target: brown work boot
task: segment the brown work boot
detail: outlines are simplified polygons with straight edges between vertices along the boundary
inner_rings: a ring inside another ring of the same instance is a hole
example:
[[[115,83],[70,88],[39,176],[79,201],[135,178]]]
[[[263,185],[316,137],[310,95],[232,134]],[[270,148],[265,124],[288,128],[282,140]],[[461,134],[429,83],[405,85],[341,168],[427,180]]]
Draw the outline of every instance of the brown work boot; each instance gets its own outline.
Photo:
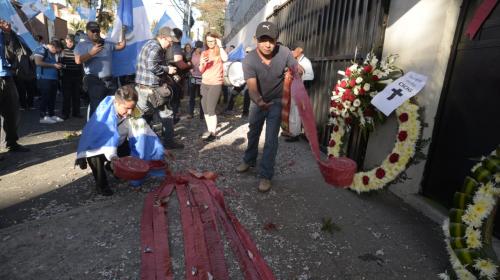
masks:
[[[258,189],[261,192],[268,192],[271,188],[272,187],[271,182],[269,179],[261,179],[259,184]]]
[[[248,171],[251,166],[248,164],[244,162],[242,163],[241,164],[237,166],[236,171],[240,173],[242,173]]]

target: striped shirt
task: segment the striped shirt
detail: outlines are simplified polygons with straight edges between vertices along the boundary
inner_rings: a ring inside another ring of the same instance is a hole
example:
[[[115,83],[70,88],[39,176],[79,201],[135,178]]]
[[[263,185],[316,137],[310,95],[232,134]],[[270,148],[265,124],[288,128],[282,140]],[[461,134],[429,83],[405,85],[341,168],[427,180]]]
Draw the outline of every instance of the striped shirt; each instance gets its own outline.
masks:
[[[75,59],[74,48],[66,48],[61,52],[60,61],[64,66],[63,70],[62,70],[64,75],[68,74],[66,75],[78,76],[82,75],[82,71],[83,69],[81,65],[77,64],[76,65]]]

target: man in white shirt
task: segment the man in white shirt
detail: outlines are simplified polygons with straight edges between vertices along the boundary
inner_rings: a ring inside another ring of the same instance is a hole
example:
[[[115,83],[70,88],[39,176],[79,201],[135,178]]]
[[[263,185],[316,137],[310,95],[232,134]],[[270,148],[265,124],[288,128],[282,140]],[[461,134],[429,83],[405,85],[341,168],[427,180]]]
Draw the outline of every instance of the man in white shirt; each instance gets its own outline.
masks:
[[[302,67],[304,71],[302,77],[303,82],[306,89],[307,90],[309,89],[314,79],[314,73],[311,62],[304,54],[304,43],[303,41],[299,41],[294,44],[292,52],[294,57],[298,62],[301,67]]]
[[[304,43],[301,41],[296,41],[292,47],[292,53],[293,57],[297,60],[300,66],[303,70],[303,73],[301,77],[304,84],[306,90],[309,90],[314,79],[314,73],[311,62],[304,54]],[[289,118],[289,127],[290,133],[289,137],[284,140],[287,142],[294,142],[299,141],[299,137],[302,131],[301,126],[301,122],[299,114],[293,98],[292,97]]]

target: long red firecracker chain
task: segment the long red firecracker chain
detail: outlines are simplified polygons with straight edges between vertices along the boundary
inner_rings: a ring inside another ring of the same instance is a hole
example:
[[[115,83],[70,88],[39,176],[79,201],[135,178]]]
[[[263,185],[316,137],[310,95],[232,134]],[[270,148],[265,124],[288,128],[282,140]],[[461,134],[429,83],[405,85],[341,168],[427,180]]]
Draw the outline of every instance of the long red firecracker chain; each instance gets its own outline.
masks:
[[[209,261],[210,261],[211,273],[214,279],[229,280],[229,273],[225,263],[223,241],[222,243],[221,235],[217,227],[217,222],[216,209],[206,188],[200,180],[194,178],[190,178],[191,191],[198,207],[203,228],[204,235],[208,253]]]
[[[173,279],[173,274],[167,236],[168,232],[168,226],[166,212],[166,203],[163,198],[169,197],[174,189],[174,183],[170,180],[166,180],[161,187],[151,192],[146,196],[143,209],[143,214],[141,222],[141,280],[160,280],[162,279],[169,280]]]
[[[272,280],[276,279],[271,269],[267,264],[249,235],[233,213],[229,209],[226,205],[224,199],[222,192],[216,187],[214,182],[209,180],[203,180],[204,183],[207,187],[214,202],[217,207],[217,213],[219,216],[226,232],[226,236],[230,239],[235,255],[238,257],[244,271],[245,279],[266,280]]]
[[[222,193],[214,184],[214,173],[207,173],[206,176],[212,180],[201,177],[197,179],[190,175],[176,176],[174,181],[171,177],[159,188],[146,196],[141,224],[141,260],[141,279],[145,280],[162,279],[173,279],[173,274],[169,252],[166,207],[166,200],[175,188],[181,208],[181,219],[183,230],[185,253],[186,279],[208,280],[213,279],[230,279],[224,257],[224,250],[220,233],[217,229],[217,219],[224,229],[231,246],[240,263],[245,279],[250,280],[272,280],[276,279],[255,245],[248,234],[232,212],[226,207]]]
[[[177,182],[176,187],[177,195],[179,200],[181,216],[181,220],[183,231],[185,262],[185,279],[209,279],[209,275],[211,275],[207,248],[203,234],[203,227],[201,224],[201,219],[198,212],[199,208],[190,193],[188,182],[182,183]]]
[[[307,138],[321,172],[326,182],[335,187],[347,187],[352,184],[352,181],[357,167],[354,161],[346,157],[330,158],[326,161],[322,161],[320,152],[315,119],[311,103],[309,97],[301,79],[298,75],[297,69],[291,69],[294,74],[292,83],[291,84],[291,95],[294,100],[299,112],[300,118]]]
[[[282,130],[288,133],[290,132],[289,120],[289,116],[291,107],[291,86],[293,78],[292,77],[292,73],[290,69],[288,69],[285,73],[284,84],[281,102],[282,103],[281,118],[281,126]]]

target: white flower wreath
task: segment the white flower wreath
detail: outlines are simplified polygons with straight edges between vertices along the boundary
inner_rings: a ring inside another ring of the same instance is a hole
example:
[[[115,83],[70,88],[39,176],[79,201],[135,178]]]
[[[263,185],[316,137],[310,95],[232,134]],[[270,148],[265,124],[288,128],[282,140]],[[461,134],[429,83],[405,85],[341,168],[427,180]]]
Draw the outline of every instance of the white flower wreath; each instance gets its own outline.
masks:
[[[406,169],[409,162],[414,155],[416,150],[416,145],[420,135],[421,127],[419,119],[418,106],[407,101],[396,110],[396,114],[399,124],[396,143],[392,151],[384,160],[381,165],[368,171],[357,172],[354,177],[353,181],[349,188],[359,193],[380,189],[398,177]],[[340,154],[343,137],[346,131],[346,124],[342,122],[337,121],[333,128],[327,153],[331,156],[338,157]]]
[[[443,230],[445,237],[446,247],[450,258],[450,262],[454,271],[454,275],[460,280],[469,279],[496,279],[498,271],[498,264],[486,253],[492,250],[488,240],[492,233],[492,228],[488,226],[487,219],[493,218],[491,215],[500,194],[500,149],[491,153],[489,157],[485,158],[471,169],[474,178],[470,177],[466,178],[463,189],[455,195],[454,207],[450,212],[450,218],[445,220],[443,224]],[[441,279],[450,279],[450,275],[446,272],[438,275]]]

